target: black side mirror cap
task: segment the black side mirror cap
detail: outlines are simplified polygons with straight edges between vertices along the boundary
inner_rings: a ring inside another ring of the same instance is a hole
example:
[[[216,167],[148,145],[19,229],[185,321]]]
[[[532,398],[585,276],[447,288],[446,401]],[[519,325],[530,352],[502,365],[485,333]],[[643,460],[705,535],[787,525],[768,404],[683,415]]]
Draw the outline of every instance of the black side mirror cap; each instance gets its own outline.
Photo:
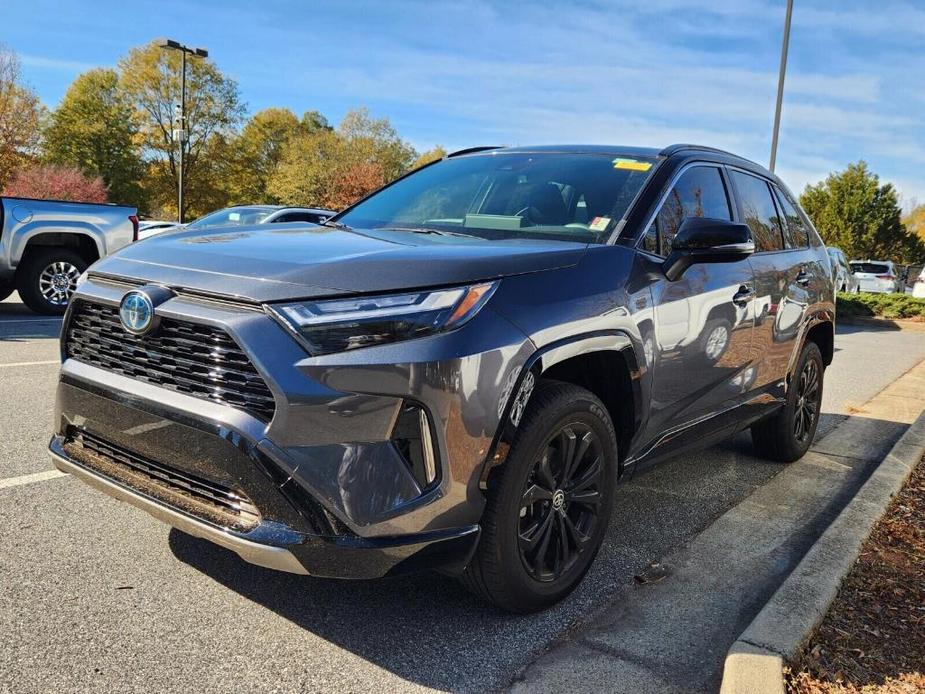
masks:
[[[663,263],[663,271],[671,282],[681,277],[688,267],[696,263],[714,263],[735,262],[745,259],[756,251],[748,225],[727,220],[696,217],[688,217],[682,223],[672,243],[672,251]]]

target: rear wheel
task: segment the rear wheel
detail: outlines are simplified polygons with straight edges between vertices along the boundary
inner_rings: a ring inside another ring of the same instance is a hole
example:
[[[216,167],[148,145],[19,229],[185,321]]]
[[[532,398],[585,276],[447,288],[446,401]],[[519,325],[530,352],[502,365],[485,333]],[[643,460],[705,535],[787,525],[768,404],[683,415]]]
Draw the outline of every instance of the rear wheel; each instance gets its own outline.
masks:
[[[612,509],[617,459],[616,435],[608,413],[599,399],[587,390],[571,384],[542,380],[534,392],[507,460],[490,481],[479,546],[462,579],[470,590],[505,610],[523,613],[544,609],[565,597],[580,583],[601,546]]]
[[[19,266],[16,277],[17,289],[24,303],[32,310],[38,313],[52,315],[60,315],[64,313],[71,296],[76,289],[77,280],[88,264],[78,253],[70,249],[49,247],[36,249],[28,253]]]
[[[819,347],[814,342],[807,342],[804,346],[797,364],[794,377],[788,392],[786,404],[771,417],[754,424],[751,429],[753,443],[756,455],[781,462],[792,462],[803,456],[812,444],[820,416],[823,387],[824,365]]]
[[[12,283],[10,284],[0,284],[0,301],[3,301],[11,295],[15,291],[15,287]]]

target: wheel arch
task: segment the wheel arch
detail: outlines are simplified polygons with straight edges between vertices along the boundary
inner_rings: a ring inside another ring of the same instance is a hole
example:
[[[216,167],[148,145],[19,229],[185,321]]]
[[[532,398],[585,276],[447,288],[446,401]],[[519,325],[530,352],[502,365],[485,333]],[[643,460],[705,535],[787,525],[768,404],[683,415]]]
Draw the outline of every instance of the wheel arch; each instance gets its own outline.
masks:
[[[633,342],[627,334],[620,331],[603,331],[573,337],[558,341],[536,351],[524,365],[508,400],[499,428],[480,477],[480,487],[484,490],[492,470],[504,463],[520,422],[519,416],[529,403],[529,399],[537,378],[549,378],[570,383],[586,388],[602,400],[610,415],[617,433],[621,469],[632,439],[640,427],[643,416],[643,403],[640,365]]]
[[[87,230],[61,231],[38,230],[21,241],[22,244],[17,254],[20,258],[37,248],[60,247],[67,248],[75,251],[90,264],[101,258],[103,253],[101,242],[88,228]]]

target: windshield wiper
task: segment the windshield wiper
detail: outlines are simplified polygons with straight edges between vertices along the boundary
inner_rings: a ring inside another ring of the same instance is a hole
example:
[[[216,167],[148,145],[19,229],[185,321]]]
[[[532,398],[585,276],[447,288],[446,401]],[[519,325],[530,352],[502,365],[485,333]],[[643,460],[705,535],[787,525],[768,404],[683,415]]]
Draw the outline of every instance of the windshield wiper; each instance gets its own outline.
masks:
[[[379,229],[389,231],[402,231],[423,234],[431,234],[441,236],[451,236],[467,238],[479,238],[472,235],[458,232],[435,229],[436,228],[416,227],[379,227]]]
[[[352,227],[338,221],[326,220],[325,221],[318,223],[322,226],[344,230],[349,231],[353,231]]]

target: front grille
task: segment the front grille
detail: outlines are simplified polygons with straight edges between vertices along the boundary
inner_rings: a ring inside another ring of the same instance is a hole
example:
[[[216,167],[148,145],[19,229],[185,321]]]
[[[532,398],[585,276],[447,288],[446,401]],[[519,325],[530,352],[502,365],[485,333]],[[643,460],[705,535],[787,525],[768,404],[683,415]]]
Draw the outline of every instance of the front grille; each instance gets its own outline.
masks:
[[[65,341],[66,355],[79,361],[139,380],[193,396],[210,400],[245,411],[267,422],[275,412],[275,401],[268,387],[247,356],[228,333],[219,328],[166,318],[162,320],[156,332],[145,336],[134,336],[123,329],[117,308],[79,300],[75,302]]]
[[[65,451],[72,459],[106,477],[117,481],[169,505],[218,526],[243,531],[250,530],[260,522],[260,514],[252,501],[242,492],[199,476],[149,459],[79,429],[71,429],[64,447]]]

